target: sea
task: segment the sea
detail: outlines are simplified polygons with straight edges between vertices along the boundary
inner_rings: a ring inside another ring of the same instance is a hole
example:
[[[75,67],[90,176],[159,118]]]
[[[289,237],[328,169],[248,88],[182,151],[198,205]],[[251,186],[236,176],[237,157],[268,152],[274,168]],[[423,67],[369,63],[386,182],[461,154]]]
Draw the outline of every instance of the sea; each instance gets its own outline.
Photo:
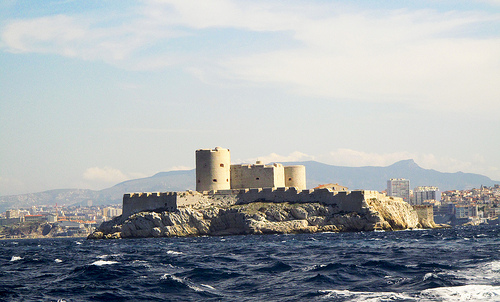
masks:
[[[209,237],[159,238],[108,240],[87,240],[83,238],[0,240],[0,301],[399,301],[500,301],[500,227],[484,225],[441,229],[380,232],[326,233],[279,235],[253,235]]]

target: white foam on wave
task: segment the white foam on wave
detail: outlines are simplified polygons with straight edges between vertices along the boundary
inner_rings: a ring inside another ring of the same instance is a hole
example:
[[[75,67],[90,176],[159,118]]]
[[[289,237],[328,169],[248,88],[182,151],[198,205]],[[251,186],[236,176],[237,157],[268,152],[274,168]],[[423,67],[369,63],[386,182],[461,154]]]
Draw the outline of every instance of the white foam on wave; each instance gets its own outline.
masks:
[[[115,261],[98,260],[90,264],[93,265],[99,266],[108,265],[116,264],[119,262]]]
[[[185,253],[169,250],[168,249],[167,254],[174,255],[181,255]]]
[[[203,284],[197,285],[193,282],[185,278],[180,278],[174,275],[168,274],[164,274],[164,275],[160,277],[160,279],[165,280],[171,279],[172,280],[185,285],[189,287],[191,289],[197,292],[207,292],[218,295],[217,290],[213,287],[209,285]]]
[[[12,256],[10,261],[16,261],[21,260],[24,258],[17,256]]]
[[[471,283],[478,284],[487,285],[500,282],[500,261],[497,260],[489,262],[477,266],[473,268],[457,271],[453,273],[458,277],[468,280],[467,284],[468,283],[473,284]]]
[[[60,259],[55,259],[54,261],[57,263],[61,263],[63,261]]]
[[[428,289],[421,292],[420,297],[422,299],[433,301],[449,301],[453,302],[466,301],[500,301],[500,286],[484,285],[465,285],[463,286],[451,287],[447,287]]]
[[[332,299],[339,299],[343,301],[365,301],[369,302],[388,301],[443,301],[450,302],[473,301],[500,301],[500,286],[484,285],[463,285],[465,286],[448,287],[444,287],[428,289],[416,294],[389,292],[355,292],[347,290],[320,290],[319,293],[325,294],[324,298]]]
[[[370,302],[383,301],[421,301],[416,297],[412,297],[404,293],[386,292],[354,292],[347,290],[320,290],[319,293],[325,294],[325,298],[341,299],[341,301],[366,301]]]
[[[120,254],[113,254],[111,255],[105,254],[101,255],[96,257],[100,259],[105,259],[109,257],[118,257],[122,255]]]
[[[207,288],[211,290],[215,290],[215,288],[209,285],[205,284],[200,284],[200,286]]]

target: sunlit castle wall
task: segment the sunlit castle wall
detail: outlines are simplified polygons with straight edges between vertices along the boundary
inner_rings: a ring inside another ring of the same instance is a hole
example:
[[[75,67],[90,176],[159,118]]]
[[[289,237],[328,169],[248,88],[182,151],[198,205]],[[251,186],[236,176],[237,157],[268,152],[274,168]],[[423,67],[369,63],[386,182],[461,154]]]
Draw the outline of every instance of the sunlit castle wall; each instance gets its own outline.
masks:
[[[301,165],[296,165],[292,166],[286,166],[284,167],[285,179],[285,186],[288,187],[295,187],[299,189],[300,190],[305,190],[306,188],[306,171],[305,166]]]
[[[248,164],[236,165],[231,165],[231,188],[234,189],[257,188],[270,188],[285,187],[284,173],[284,169],[283,165],[276,163],[269,165],[265,165],[258,160],[257,163],[252,165]]]
[[[230,150],[223,148],[217,147],[214,149],[202,149],[196,150],[196,191],[201,192],[215,190],[227,190],[231,188],[230,179],[230,168],[231,164],[230,159]]]

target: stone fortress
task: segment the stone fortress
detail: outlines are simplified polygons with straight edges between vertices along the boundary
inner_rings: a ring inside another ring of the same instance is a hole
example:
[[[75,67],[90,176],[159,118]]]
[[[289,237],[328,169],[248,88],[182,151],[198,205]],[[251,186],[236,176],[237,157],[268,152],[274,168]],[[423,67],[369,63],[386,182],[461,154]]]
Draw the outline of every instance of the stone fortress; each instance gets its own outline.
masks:
[[[318,203],[334,206],[338,211],[355,212],[366,212],[368,199],[387,199],[387,195],[374,191],[361,190],[355,191],[334,191],[329,188],[315,189],[306,189],[306,174],[305,167],[301,165],[285,166],[277,163],[266,165],[259,161],[254,164],[247,164],[231,165],[230,150],[223,148],[217,147],[213,149],[202,149],[196,150],[196,191],[141,193],[128,193],[123,196],[123,216],[126,217],[142,211],[164,211],[173,212],[180,208],[189,207],[205,207],[211,204],[245,204],[254,202],[293,203]]]

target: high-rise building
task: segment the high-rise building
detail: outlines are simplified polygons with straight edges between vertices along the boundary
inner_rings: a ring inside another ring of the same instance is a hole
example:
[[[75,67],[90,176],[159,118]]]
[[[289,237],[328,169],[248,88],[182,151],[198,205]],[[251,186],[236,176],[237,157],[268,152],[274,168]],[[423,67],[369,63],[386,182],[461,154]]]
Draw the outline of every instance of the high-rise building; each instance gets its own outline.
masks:
[[[398,178],[396,179],[391,179],[387,181],[387,195],[390,196],[403,198],[404,201],[409,202],[410,202],[410,181],[406,179]]]
[[[440,201],[441,199],[441,193],[439,189],[439,188],[432,186],[419,186],[414,189],[413,196],[414,204],[419,205],[423,204],[424,201],[429,200],[433,200]]]

